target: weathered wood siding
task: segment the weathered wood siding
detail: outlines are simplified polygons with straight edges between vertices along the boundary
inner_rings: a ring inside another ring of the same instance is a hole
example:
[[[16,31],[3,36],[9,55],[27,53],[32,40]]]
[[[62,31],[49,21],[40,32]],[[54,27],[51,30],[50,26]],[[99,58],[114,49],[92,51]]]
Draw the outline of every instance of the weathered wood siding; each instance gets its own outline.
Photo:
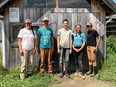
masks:
[[[55,51],[52,58],[54,69],[55,71],[59,70],[58,63],[58,57],[56,45],[57,33],[58,29],[62,28],[62,23],[63,19],[67,18],[69,21],[69,27],[72,31],[76,30],[74,29],[76,24],[81,24],[82,26],[82,33],[83,31],[86,35],[87,34],[87,30],[85,25],[86,25],[87,22],[92,22],[94,27],[94,29],[96,29],[102,38],[99,48],[99,51],[97,56],[100,60],[103,59],[103,58],[105,54],[105,20],[105,13],[104,9],[103,9],[99,11],[99,9],[96,10],[97,7],[94,7],[92,3],[92,9],[90,8],[57,8],[59,9],[53,8],[25,8],[22,0],[16,0],[6,8],[4,13],[5,15],[5,26],[6,38],[6,42],[5,47],[6,45],[6,51],[7,55],[6,56],[6,60],[7,64],[6,67],[11,68],[9,67],[14,67],[18,64],[20,64],[20,57],[18,52],[19,52],[17,45],[17,42],[14,43],[14,40],[11,39],[15,36],[14,35],[13,33],[17,34],[17,28],[15,32],[15,29],[12,27],[17,26],[18,26],[18,28],[22,27],[25,19],[30,18],[34,24],[35,23],[39,25],[37,26],[42,26],[42,19],[44,16],[48,17],[50,21],[49,24],[52,29],[53,29],[55,41]],[[9,23],[9,7],[19,7],[20,11],[20,23]],[[74,70],[74,61],[73,54],[71,54],[70,57],[70,61],[71,61],[69,66],[70,70]],[[87,70],[88,63],[87,65],[87,60],[86,47],[85,49],[85,53],[84,58],[85,67]],[[38,65],[39,61],[39,55],[37,52],[34,59],[35,64]]]

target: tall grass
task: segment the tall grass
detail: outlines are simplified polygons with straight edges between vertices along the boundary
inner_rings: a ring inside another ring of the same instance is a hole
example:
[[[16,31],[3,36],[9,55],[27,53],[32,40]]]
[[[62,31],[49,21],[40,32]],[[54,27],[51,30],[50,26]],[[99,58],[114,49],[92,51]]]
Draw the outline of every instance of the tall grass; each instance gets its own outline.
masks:
[[[19,78],[20,69],[20,66],[18,66],[14,69],[9,69],[11,70],[5,69],[2,65],[2,60],[1,62],[2,58],[2,54],[0,50],[0,87],[47,87],[54,82],[58,80],[55,79],[55,77],[51,77],[50,75],[46,73],[45,75],[41,75],[38,73],[37,73],[32,76],[28,78],[23,81],[22,82]]]
[[[103,65],[102,69],[98,72],[97,78],[102,80],[114,82],[116,85],[116,38],[112,36],[111,36],[107,38],[107,45],[106,43],[107,49],[106,47],[107,51],[107,58]]]

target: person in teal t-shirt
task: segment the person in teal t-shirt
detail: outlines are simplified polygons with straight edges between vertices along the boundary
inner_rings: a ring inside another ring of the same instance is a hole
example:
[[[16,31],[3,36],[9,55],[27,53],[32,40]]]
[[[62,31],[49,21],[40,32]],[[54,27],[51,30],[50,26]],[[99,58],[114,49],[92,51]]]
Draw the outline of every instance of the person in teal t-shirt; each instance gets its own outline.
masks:
[[[76,71],[75,75],[81,77],[83,79],[85,79],[85,77],[83,73],[83,65],[82,61],[83,57],[84,49],[83,49],[85,45],[86,39],[85,38],[85,34],[81,32],[81,25],[79,24],[77,24],[75,28],[75,32],[73,34],[73,45],[74,55],[75,63]]]
[[[52,68],[51,57],[52,59],[52,54],[54,50],[54,46],[53,33],[52,29],[48,27],[48,21],[49,23],[48,18],[44,17],[46,18],[43,18],[43,22],[44,26],[38,29],[37,36],[38,34],[38,44],[39,44],[38,48],[39,46],[38,51],[40,54],[40,73],[43,74],[45,70],[45,62],[46,58],[48,63],[47,64],[49,65],[46,65],[48,69],[48,73],[52,73],[53,69]]]
[[[40,27],[42,28],[39,28],[38,33],[37,33],[40,38],[40,48],[51,48],[52,47],[52,43],[51,38],[53,36],[53,32],[51,28],[47,27],[49,28]]]

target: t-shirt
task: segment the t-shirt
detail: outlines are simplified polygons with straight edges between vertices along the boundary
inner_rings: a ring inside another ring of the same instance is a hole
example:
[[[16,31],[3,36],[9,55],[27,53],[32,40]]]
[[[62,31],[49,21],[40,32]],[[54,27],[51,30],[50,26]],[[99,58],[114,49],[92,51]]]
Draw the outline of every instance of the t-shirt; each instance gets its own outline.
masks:
[[[74,47],[81,47],[83,42],[86,42],[85,35],[84,33],[79,34],[75,33],[73,33],[73,43]]]
[[[22,44],[21,42],[22,46],[22,49],[25,50],[30,50],[34,48],[34,39],[37,38],[35,31],[34,32],[34,36],[32,30],[30,28],[29,30],[25,28],[24,28],[20,30],[18,36],[16,37],[21,38],[22,38]]]
[[[60,37],[60,43],[61,47],[66,48],[70,48],[70,36],[72,35],[72,31],[71,30],[67,30],[63,28],[61,28],[60,30],[59,28],[57,35],[61,36]]]
[[[96,46],[96,37],[98,37],[99,36],[97,31],[95,30],[90,30],[86,33],[88,34],[87,37],[87,45],[90,46]]]
[[[48,27],[47,29],[43,27],[42,27],[38,29],[37,35],[39,36],[40,40],[40,48],[51,48],[52,46],[52,41],[51,37],[53,36],[53,30],[52,29]]]

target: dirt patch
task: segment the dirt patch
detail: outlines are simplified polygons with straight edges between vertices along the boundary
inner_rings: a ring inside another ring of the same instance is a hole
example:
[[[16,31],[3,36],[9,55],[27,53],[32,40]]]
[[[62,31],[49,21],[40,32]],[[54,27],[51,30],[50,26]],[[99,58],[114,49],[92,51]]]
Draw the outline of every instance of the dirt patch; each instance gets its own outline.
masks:
[[[72,74],[70,79],[65,76],[63,78],[59,78],[58,76],[55,77],[59,79],[57,80],[61,82],[60,83],[54,84],[49,87],[116,87],[116,86],[115,86],[109,82],[105,82],[105,81],[98,80],[94,77],[86,76],[86,79],[84,80],[80,79],[82,78],[76,77],[73,75]]]

